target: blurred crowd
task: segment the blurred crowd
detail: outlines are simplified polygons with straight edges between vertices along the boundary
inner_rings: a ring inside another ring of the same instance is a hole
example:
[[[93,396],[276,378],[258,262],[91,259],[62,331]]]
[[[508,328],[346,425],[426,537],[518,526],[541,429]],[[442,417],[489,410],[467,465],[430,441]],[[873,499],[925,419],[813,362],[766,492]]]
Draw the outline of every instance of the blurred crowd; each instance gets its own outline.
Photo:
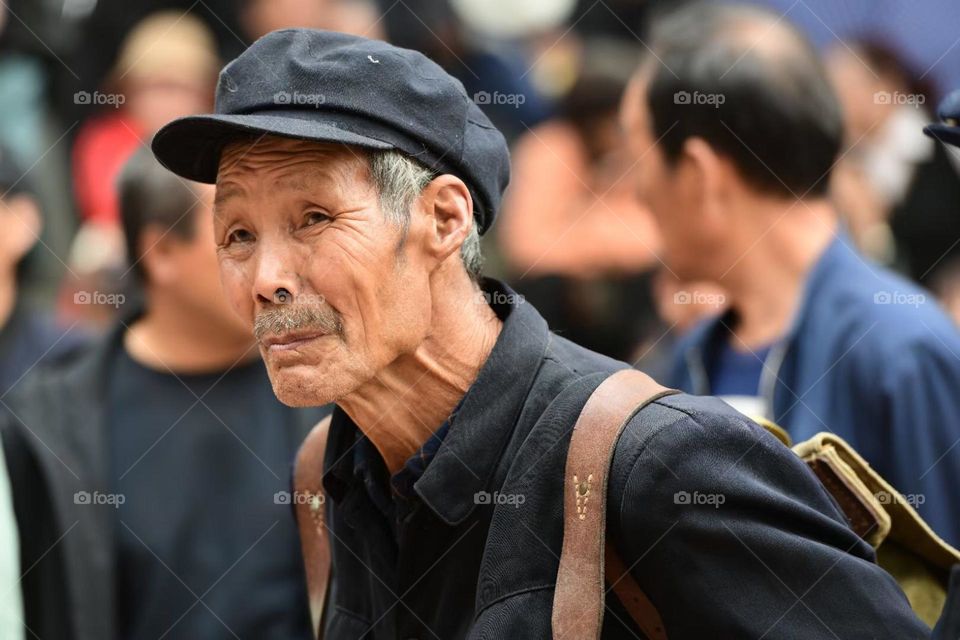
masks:
[[[144,578],[161,592],[173,578],[148,555],[155,551],[191,584],[182,594],[185,609],[209,587],[201,571],[191,583],[191,556],[176,557],[194,510],[174,498],[206,484],[219,496],[238,496],[208,518],[208,544],[246,496],[263,493],[265,502],[287,486],[288,464],[307,426],[320,414],[283,409],[272,397],[249,336],[231,315],[220,291],[209,220],[213,189],[185,183],[162,170],[147,150],[153,132],[176,117],[211,111],[219,69],[258,37],[276,29],[295,26],[337,30],[382,39],[424,52],[456,77],[507,138],[512,150],[512,177],[499,222],[484,240],[487,273],[506,280],[544,315],[553,330],[578,343],[667,379],[679,343],[702,319],[722,313],[730,301],[721,279],[697,281],[661,262],[665,241],[653,210],[635,196],[638,153],[630,149],[619,115],[625,91],[646,48],[647,25],[667,0],[558,0],[522,2],[507,0],[7,0],[0,13],[0,403],[37,370],[77,361],[102,340],[120,341],[132,358],[86,374],[111,380],[104,389],[78,386],[77,393],[109,396],[110,425],[132,428],[145,412],[155,417],[156,430],[112,440],[112,476],[128,497],[146,493],[154,473],[175,468],[179,478],[163,496],[166,515],[127,510],[124,525],[112,531],[131,557],[115,595],[137,618],[119,621],[128,637],[147,637],[176,622],[151,609],[151,596],[136,584]],[[953,320],[960,324],[960,153],[922,134],[940,99],[960,82],[960,47],[955,43],[960,7],[931,0],[902,8],[903,3],[852,2],[764,3],[797,24],[814,40],[842,106],[844,139],[827,193],[851,242],[868,259],[897,271],[936,298]],[[293,591],[302,589],[292,522],[283,535],[259,550],[261,558],[287,555],[284,564],[250,564],[249,582],[267,577]],[[244,525],[248,534],[223,553],[204,552],[218,573],[225,570],[273,517],[252,515]],[[282,447],[243,425],[251,416],[288,426]],[[229,398],[206,393],[225,376],[221,389],[251,400],[239,414]],[[218,636],[209,616],[193,626],[203,638]],[[190,434],[165,440],[167,427],[182,420]],[[50,539],[20,541],[38,559]],[[125,415],[123,400],[161,398]],[[305,637],[306,610],[285,637]],[[152,320],[127,331],[149,303]],[[151,464],[138,465],[163,438]],[[220,487],[222,477],[240,478],[233,487]],[[183,385],[190,395],[168,402]],[[216,458],[205,476],[195,470]],[[288,509],[281,498],[266,506]]]

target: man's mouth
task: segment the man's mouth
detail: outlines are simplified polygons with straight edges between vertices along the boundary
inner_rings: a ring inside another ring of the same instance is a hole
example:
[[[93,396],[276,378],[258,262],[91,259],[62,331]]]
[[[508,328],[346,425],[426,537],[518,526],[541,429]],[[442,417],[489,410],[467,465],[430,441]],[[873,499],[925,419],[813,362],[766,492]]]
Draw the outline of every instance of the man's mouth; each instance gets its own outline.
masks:
[[[313,330],[307,331],[294,331],[282,334],[270,334],[263,337],[260,342],[264,349],[270,352],[293,350],[327,334],[321,331]]]

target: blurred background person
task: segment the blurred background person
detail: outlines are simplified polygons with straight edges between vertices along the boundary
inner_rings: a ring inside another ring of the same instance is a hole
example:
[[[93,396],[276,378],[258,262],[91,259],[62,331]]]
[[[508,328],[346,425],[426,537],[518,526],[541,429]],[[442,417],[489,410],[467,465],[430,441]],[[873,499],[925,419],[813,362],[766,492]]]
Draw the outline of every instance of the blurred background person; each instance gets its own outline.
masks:
[[[93,105],[99,113],[81,125],[73,150],[73,176],[81,227],[71,249],[70,265],[85,281],[82,286],[116,294],[115,283],[111,282],[111,272],[124,264],[122,233],[119,222],[118,199],[115,184],[121,167],[135,150],[146,143],[159,127],[174,118],[208,110],[212,105],[212,93],[220,65],[213,36],[202,21],[189,14],[169,11],[152,14],[137,24],[125,39],[113,68],[100,89],[78,91],[73,98],[79,103]]]
[[[375,39],[383,39],[385,35],[383,22],[376,3],[371,0],[243,0],[239,18],[246,34],[251,42],[275,30],[298,27],[338,31]]]
[[[666,264],[682,279],[712,281],[726,291],[728,309],[690,332],[679,345],[671,385],[692,393],[726,396],[743,413],[775,420],[798,442],[828,430],[846,439],[883,476],[906,495],[921,496],[919,510],[938,534],[953,544],[960,544],[960,509],[953,494],[960,471],[960,456],[950,451],[960,439],[960,396],[955,385],[960,378],[960,333],[923,290],[860,257],[838,226],[837,214],[827,195],[830,173],[844,140],[841,107],[814,48],[776,14],[748,6],[698,4],[666,17],[655,31],[649,55],[627,91],[622,116],[637,162],[636,188],[660,224]]]
[[[37,366],[66,358],[80,350],[84,342],[84,333],[73,325],[66,327],[60,326],[53,316],[38,306],[24,299],[22,291],[27,275],[31,250],[37,245],[43,222],[39,204],[29,185],[29,180],[8,149],[0,147],[0,227],[3,231],[0,235],[0,401],[4,398],[25,375]]]
[[[943,265],[937,269],[935,275],[931,278],[930,287],[948,314],[959,327],[960,325],[960,259],[954,258],[944,261]]]
[[[54,20],[48,4],[21,0],[8,0],[0,4],[0,136],[0,144],[25,173],[17,175],[29,181],[31,193],[48,223],[42,226],[38,238],[43,250],[32,252],[29,263],[30,276],[21,291],[34,302],[48,303],[49,296],[55,291],[64,268],[63,259],[73,234],[73,203],[68,185],[70,180],[68,157],[70,136],[77,123],[62,125],[55,116],[53,96],[63,85],[60,73],[69,74],[66,68],[58,63],[51,48],[58,48],[60,38],[71,31],[59,20]]]
[[[100,92],[79,92],[75,99],[82,104],[99,104],[100,114],[82,125],[74,149],[74,178],[81,219],[85,221],[117,225],[119,220],[115,182],[122,166],[133,151],[146,142],[159,127],[174,118],[200,112],[212,107],[212,93],[220,66],[213,37],[203,22],[189,14],[171,11],[152,14],[137,24],[126,38],[114,67]]]
[[[531,129],[518,140],[512,156],[512,185],[505,200],[498,236],[504,259],[514,277],[517,289],[537,307],[553,329],[584,346],[621,359],[628,359],[656,319],[650,292],[650,274],[658,264],[659,238],[649,211],[635,200],[631,180],[625,179],[633,163],[619,131],[617,112],[622,94],[639,55],[637,48],[601,42],[588,46],[577,81],[560,103],[557,116]]]
[[[116,299],[125,316],[96,348],[70,366],[32,377],[7,398],[10,410],[2,429],[27,573],[22,580],[27,626],[41,638],[235,638],[310,638],[304,578],[288,489],[293,456],[303,437],[324,411],[291,409],[276,401],[250,332],[228,307],[220,288],[212,223],[212,187],[184,182],[158,165],[148,149],[139,149],[124,167],[119,184],[120,211],[131,268],[142,285],[143,301]]]
[[[938,269],[960,253],[957,240],[960,236],[960,158],[955,151],[923,135],[923,126],[930,122],[934,96],[930,87],[895,50],[881,42],[863,40],[835,44],[826,52],[826,64],[843,106],[846,128],[845,148],[850,150],[838,161],[831,189],[839,211],[846,221],[852,237],[862,251],[876,260],[893,266],[924,286],[929,287]]]
[[[20,551],[19,536],[13,503],[13,493],[4,458],[0,455],[0,637],[12,640],[20,640],[25,637],[26,632],[23,621],[23,607],[20,586],[20,579],[22,572],[19,555]]]
[[[960,146],[960,127],[956,126],[960,118],[960,90],[954,90],[943,100],[938,109],[938,119],[944,121],[930,124],[924,128],[924,133],[941,143],[945,150],[957,158]],[[943,260],[931,278],[931,289],[935,293],[947,312],[960,327],[960,257],[951,257]]]

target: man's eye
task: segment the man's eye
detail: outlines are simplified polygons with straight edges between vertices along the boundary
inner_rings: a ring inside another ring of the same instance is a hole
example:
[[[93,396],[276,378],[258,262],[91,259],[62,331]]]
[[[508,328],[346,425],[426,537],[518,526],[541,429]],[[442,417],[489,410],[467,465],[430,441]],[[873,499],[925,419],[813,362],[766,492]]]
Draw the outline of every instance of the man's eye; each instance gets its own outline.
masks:
[[[330,220],[330,216],[318,211],[311,211],[306,214],[305,218],[305,222],[306,226],[311,226],[323,222]]]
[[[227,237],[227,244],[231,244],[237,242],[243,243],[251,241],[253,238],[253,234],[244,229],[237,229],[230,232]]]

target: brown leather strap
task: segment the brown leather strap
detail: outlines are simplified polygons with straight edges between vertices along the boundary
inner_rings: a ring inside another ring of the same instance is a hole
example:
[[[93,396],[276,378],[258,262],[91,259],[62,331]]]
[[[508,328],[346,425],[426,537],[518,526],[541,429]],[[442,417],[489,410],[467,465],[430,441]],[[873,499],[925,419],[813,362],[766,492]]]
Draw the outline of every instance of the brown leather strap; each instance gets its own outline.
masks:
[[[306,574],[312,627],[316,632],[318,640],[322,640],[323,633],[322,620],[331,568],[331,549],[324,518],[325,497],[322,484],[323,462],[331,418],[329,415],[314,427],[304,441],[297,454],[294,473],[294,492],[293,496]]]
[[[604,565],[613,557],[611,581],[615,592],[643,632],[652,640],[666,640],[666,635],[659,614],[613,553],[605,554],[607,479],[617,440],[630,419],[647,404],[676,391],[663,387],[638,370],[626,369],[614,373],[597,388],[586,402],[574,428],[566,461],[564,501],[564,537],[553,605],[552,624],[554,640],[598,640],[601,633],[605,603]]]
[[[614,550],[612,546],[606,546],[605,561],[606,582],[610,584],[612,589],[638,627],[643,631],[648,640],[667,640],[666,630],[656,608],[639,586]]]

